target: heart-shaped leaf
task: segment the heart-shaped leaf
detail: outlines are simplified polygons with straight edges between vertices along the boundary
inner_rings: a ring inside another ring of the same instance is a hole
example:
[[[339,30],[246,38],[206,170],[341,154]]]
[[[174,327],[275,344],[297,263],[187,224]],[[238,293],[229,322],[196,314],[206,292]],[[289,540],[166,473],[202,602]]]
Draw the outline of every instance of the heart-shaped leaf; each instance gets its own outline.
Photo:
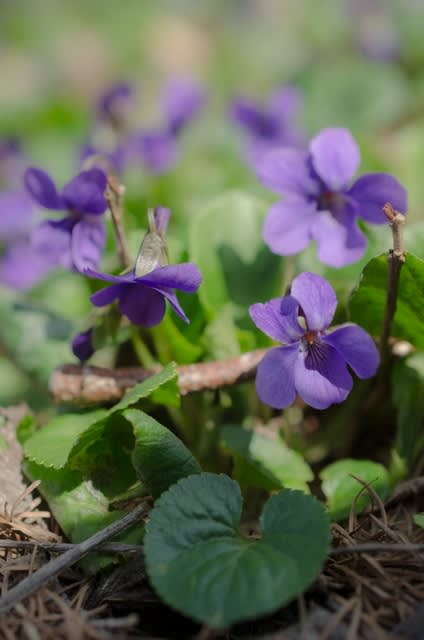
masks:
[[[324,509],[317,500],[298,491],[286,490],[269,498],[260,520],[263,538],[256,540],[245,537],[240,532],[242,501],[239,486],[227,476],[203,473],[181,480],[162,495],[151,512],[146,532],[145,549],[148,574],[155,589],[168,604],[185,614],[215,629],[222,629],[236,622],[270,613],[303,591],[317,575],[325,559],[330,540],[329,521]]]

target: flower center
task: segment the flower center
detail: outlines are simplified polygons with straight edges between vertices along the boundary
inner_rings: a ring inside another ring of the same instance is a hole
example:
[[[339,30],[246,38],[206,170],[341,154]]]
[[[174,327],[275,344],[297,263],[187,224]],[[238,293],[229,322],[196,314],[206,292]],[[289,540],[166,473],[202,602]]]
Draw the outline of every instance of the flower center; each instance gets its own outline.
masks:
[[[323,190],[319,196],[318,195],[317,207],[319,211],[330,211],[334,216],[344,207],[345,201],[343,193],[335,191],[327,190]]]

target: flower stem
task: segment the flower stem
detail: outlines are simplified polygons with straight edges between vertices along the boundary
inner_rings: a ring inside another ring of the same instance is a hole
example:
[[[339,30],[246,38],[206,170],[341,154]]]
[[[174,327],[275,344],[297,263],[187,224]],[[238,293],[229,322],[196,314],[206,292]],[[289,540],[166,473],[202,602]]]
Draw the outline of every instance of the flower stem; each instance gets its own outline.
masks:
[[[139,332],[138,328],[134,326],[131,326],[131,339],[135,352],[140,363],[142,367],[150,368],[155,367],[157,363],[145,343],[142,339]]]
[[[123,185],[119,184],[113,175],[109,175],[105,193],[105,197],[107,201],[111,215],[117,243],[117,249],[118,257],[121,265],[125,270],[131,266],[131,261],[125,234],[123,227],[123,200],[125,189]]]
[[[399,212],[395,211],[391,204],[387,203],[383,208],[384,213],[388,219],[392,231],[393,241],[393,247],[388,254],[388,280],[386,302],[382,330],[380,338],[381,373],[384,374],[387,368],[391,353],[389,342],[393,320],[395,314],[401,269],[406,259],[403,245],[402,228],[405,221],[405,216]]]

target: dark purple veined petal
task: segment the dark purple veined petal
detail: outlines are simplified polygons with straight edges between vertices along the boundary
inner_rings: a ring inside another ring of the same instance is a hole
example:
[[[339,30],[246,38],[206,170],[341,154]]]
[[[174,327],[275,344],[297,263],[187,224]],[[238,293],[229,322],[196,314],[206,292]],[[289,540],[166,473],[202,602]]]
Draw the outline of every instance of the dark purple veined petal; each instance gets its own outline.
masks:
[[[195,292],[199,287],[202,280],[202,276],[197,266],[192,263],[183,263],[175,265],[171,265],[160,267],[149,273],[141,277],[136,279],[136,281],[144,284],[150,286],[165,288],[176,289],[190,293]]]
[[[7,241],[11,241],[20,237],[29,236],[35,211],[34,203],[31,197],[24,192],[6,191],[0,193],[0,240]]]
[[[103,214],[107,208],[107,202],[104,196],[107,180],[106,175],[102,169],[94,167],[86,171],[83,171],[65,185],[62,191],[62,196],[68,210],[77,212],[81,214]]]
[[[121,294],[122,290],[125,286],[132,286],[121,283],[119,284],[115,284],[100,290],[91,295],[90,300],[94,306],[100,307],[108,305],[115,301]]]
[[[89,219],[85,218],[75,225],[72,232],[72,244],[71,248],[73,265],[77,271],[83,272],[86,267],[96,268],[101,259],[105,243],[106,235],[106,228],[103,218],[94,218]]]
[[[93,354],[95,350],[92,343],[92,339],[93,329],[91,328],[86,331],[78,334],[73,338],[71,345],[72,351],[75,356],[82,362],[88,360]]]
[[[278,409],[282,409],[291,405],[294,401],[296,397],[296,391],[294,379],[294,370],[295,364],[299,356],[299,344],[295,344],[271,349],[264,357],[258,365],[256,380],[256,388],[258,396],[262,402]]]
[[[121,290],[119,296],[119,307],[121,311],[130,321],[133,325],[142,325],[146,327],[151,327],[160,323],[164,316],[166,307],[164,298],[162,294],[154,290],[139,284],[135,285],[127,285],[121,286]]]
[[[145,166],[148,171],[154,174],[164,173],[170,170],[176,164],[178,157],[178,146],[173,136],[165,132],[147,132],[140,135],[134,145],[138,147],[139,153]]]
[[[299,324],[298,321],[299,303],[291,296],[287,296],[283,298],[276,298],[264,303],[257,303],[249,307],[249,315],[257,327],[267,335],[273,339],[283,343],[290,343],[300,338],[305,332]]]
[[[59,194],[53,181],[45,171],[34,167],[26,169],[24,176],[24,183],[28,192],[38,204],[50,210],[60,211],[66,208],[64,201],[60,194]]]
[[[290,197],[307,199],[311,195],[318,193],[318,182],[311,177],[307,162],[307,154],[303,151],[287,148],[270,151],[260,156],[257,164],[255,168],[257,174],[263,185],[277,193]]]
[[[345,360],[359,378],[365,379],[371,377],[376,373],[380,360],[378,351],[374,342],[370,335],[360,327],[354,324],[346,324],[336,329],[324,337],[323,340],[334,347]]]
[[[305,353],[299,354],[294,367],[294,383],[299,394],[306,404],[317,409],[324,409],[335,403],[339,403],[345,400],[352,388],[353,382],[343,358],[330,344],[321,343],[310,347],[305,358]]]
[[[353,177],[360,163],[360,156],[359,147],[348,130],[343,128],[328,128],[323,130],[313,138],[309,146],[313,167],[318,175],[329,189],[338,190],[345,188]]]
[[[365,236],[359,228],[353,215],[349,220],[348,215],[344,216],[336,217],[327,211],[321,211],[317,213],[315,222],[312,229],[312,237],[317,243],[317,251],[319,260],[324,264],[337,268],[353,263],[361,259],[365,252],[367,244],[367,240]]]
[[[387,223],[387,219],[382,210],[383,206],[387,203],[391,203],[394,209],[402,213],[406,213],[407,209],[407,194],[405,188],[391,175],[383,173],[365,174],[354,182],[348,193],[357,202],[357,214],[366,221],[376,224],[383,224]]]
[[[31,242],[33,247],[36,252],[43,256],[44,260],[48,262],[53,266],[61,266],[67,269],[72,269],[72,253],[71,249],[72,243],[72,230],[75,223],[68,216],[58,221],[50,220],[45,221],[39,224],[34,230],[31,237]]]
[[[293,255],[303,250],[309,243],[311,239],[311,230],[314,224],[317,211],[315,205],[310,203],[303,199],[288,198],[283,201],[275,203],[269,211],[264,223],[263,232],[263,237],[265,242],[274,253],[281,255]]]
[[[294,278],[291,287],[291,294],[299,304],[305,315],[308,329],[318,331],[325,329],[329,326],[334,315],[337,305],[337,299],[333,288],[325,279],[316,274],[305,272]]]

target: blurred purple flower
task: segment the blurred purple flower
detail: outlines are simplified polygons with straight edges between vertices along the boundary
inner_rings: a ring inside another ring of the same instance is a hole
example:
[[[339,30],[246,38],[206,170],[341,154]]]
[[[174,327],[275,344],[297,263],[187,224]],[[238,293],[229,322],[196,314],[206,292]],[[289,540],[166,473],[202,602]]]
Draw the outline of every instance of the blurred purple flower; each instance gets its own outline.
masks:
[[[204,106],[206,98],[205,93],[198,84],[186,78],[174,78],[165,85],[158,110],[161,114],[159,123],[155,127],[132,130],[130,114],[134,107],[134,88],[127,84],[120,84],[113,87],[100,98],[96,111],[96,125],[89,142],[83,146],[80,156],[81,164],[89,159],[93,165],[104,168],[108,171],[112,168],[120,174],[130,165],[136,165],[141,163],[148,172],[158,174],[169,171],[177,162],[179,155],[178,138],[190,121],[194,119]]]
[[[51,263],[79,271],[88,266],[96,267],[100,260],[104,246],[106,230],[102,215],[108,207],[104,194],[106,186],[106,174],[97,167],[80,173],[62,188],[61,194],[58,192],[54,183],[47,173],[37,168],[30,168],[26,171],[24,179],[27,190],[38,205],[53,211],[66,211],[68,215],[60,220],[47,220],[36,227],[32,237],[32,243],[35,250],[48,256]]]
[[[41,280],[53,269],[55,265],[51,263],[46,255],[36,250],[32,245],[29,239],[22,238],[9,245],[5,250],[0,260],[0,282],[8,288],[18,291],[25,291],[32,288]]]
[[[359,148],[348,130],[340,128],[330,128],[323,130],[311,140],[308,152],[291,149],[274,150],[266,154],[257,166],[257,173],[263,184],[275,192],[285,196],[285,200],[278,202],[272,206],[265,221],[263,232],[264,240],[273,252],[282,255],[292,255],[301,251],[313,240],[317,241],[319,261],[334,267],[341,267],[359,260],[365,252],[366,238],[357,225],[358,217],[375,224],[383,224],[387,222],[382,210],[384,204],[389,201],[399,212],[407,212],[407,198],[405,189],[393,176],[383,173],[365,174],[348,186],[360,162]]]
[[[346,7],[349,21],[352,27],[353,35],[357,47],[367,57],[380,62],[390,62],[399,58],[401,47],[400,35],[399,30],[396,26],[396,16],[393,4],[384,0],[349,0]]]
[[[115,85],[101,95],[97,102],[96,109],[96,114],[98,119],[106,121],[114,127],[118,129],[122,128],[126,129],[130,115],[134,107],[136,92],[135,88],[131,84],[122,82]]]
[[[273,339],[282,342],[283,346],[272,348],[259,363],[256,380],[256,390],[261,401],[275,408],[286,408],[294,402],[297,393],[309,406],[323,410],[332,404],[344,401],[352,389],[353,384],[348,365],[359,378],[369,378],[375,374],[379,364],[379,356],[374,341],[363,329],[354,324],[348,323],[332,330],[328,330],[337,305],[336,293],[325,279],[312,273],[302,273],[293,280],[290,295],[253,305],[249,309],[250,316],[258,328]]]
[[[116,276],[100,273],[91,269],[85,269],[86,275],[113,283],[112,285],[93,294],[90,299],[95,306],[102,307],[110,304],[118,299],[121,313],[127,317],[132,324],[151,327],[160,323],[165,313],[165,300],[169,301],[173,309],[185,322],[190,322],[179,303],[175,293],[175,289],[189,293],[195,292],[201,284],[201,275],[196,265],[192,263],[182,263],[182,264],[159,267],[140,277],[133,271],[123,275]]]
[[[29,236],[33,222],[35,213],[35,209],[34,204],[30,197],[24,192],[14,191],[2,191],[0,194],[0,242],[9,243],[16,241]]]
[[[179,143],[178,139],[188,124],[197,116],[204,106],[206,101],[206,95],[200,86],[193,81],[186,78],[174,78],[165,86],[162,97],[162,120],[157,129],[143,131],[134,137],[131,147],[132,153],[140,158],[144,166],[150,173],[159,174],[169,171],[178,161],[179,153]]]
[[[21,148],[21,144],[17,138],[11,136],[0,139],[0,188],[16,190],[17,191],[22,188],[22,177],[27,164],[27,160]]]
[[[91,328],[86,331],[78,334],[73,338],[71,346],[73,354],[82,362],[86,361],[92,356],[95,350],[92,343],[92,339],[93,329]]]
[[[162,107],[166,130],[172,136],[177,136],[183,130],[185,126],[197,116],[204,107],[206,100],[206,95],[202,88],[192,80],[188,78],[172,78],[164,87],[162,98]]]
[[[293,147],[304,146],[304,135],[299,126],[298,119],[302,104],[302,97],[296,88],[288,86],[281,88],[271,95],[268,101],[262,106],[246,98],[239,98],[233,101],[230,107],[230,116],[233,122],[244,132],[247,142],[248,159],[255,165],[264,153],[273,149],[286,146]]]

